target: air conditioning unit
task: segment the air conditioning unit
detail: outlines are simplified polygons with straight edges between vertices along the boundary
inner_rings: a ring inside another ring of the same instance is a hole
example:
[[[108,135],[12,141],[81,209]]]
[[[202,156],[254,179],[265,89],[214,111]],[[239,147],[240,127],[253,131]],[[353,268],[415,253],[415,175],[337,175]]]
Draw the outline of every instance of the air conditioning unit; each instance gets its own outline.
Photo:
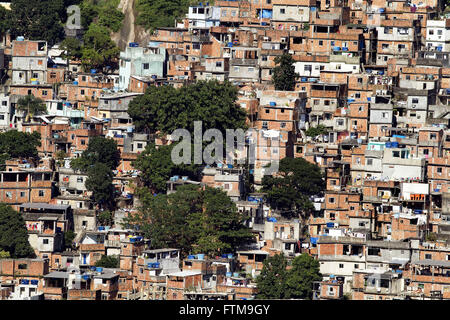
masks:
[[[281,43],[286,43],[287,41],[287,39],[283,37],[281,39]]]
[[[270,41],[270,38],[265,36],[264,39],[264,41]]]

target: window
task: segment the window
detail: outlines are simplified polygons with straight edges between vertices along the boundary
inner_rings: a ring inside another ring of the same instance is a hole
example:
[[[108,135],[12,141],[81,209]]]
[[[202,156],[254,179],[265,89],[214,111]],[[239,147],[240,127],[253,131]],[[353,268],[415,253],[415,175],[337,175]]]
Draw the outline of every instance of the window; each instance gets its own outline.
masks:
[[[6,193],[6,197],[10,199],[12,199],[12,192],[7,191]]]
[[[144,71],[145,70],[149,69],[149,63],[144,63],[143,66]]]
[[[359,264],[354,264],[354,268],[357,269],[359,269]]]
[[[19,264],[18,267],[19,270],[24,270],[28,269],[28,265],[26,264]]]
[[[80,141],[81,145],[85,145],[85,140],[83,139],[81,140]]]
[[[285,14],[285,9],[283,8],[280,9],[280,14]]]
[[[330,199],[329,197],[329,203],[335,203],[335,198],[331,197]]]
[[[77,177],[77,183],[82,183],[83,181],[83,177]]]
[[[322,46],[323,44],[323,40],[319,40],[319,46]]]
[[[39,190],[39,197],[44,197],[45,193],[45,191],[43,190]]]
[[[432,258],[432,254],[425,254],[425,259],[427,260],[431,260]]]
[[[344,264],[339,264],[339,268],[342,269],[344,268]]]
[[[368,166],[372,166],[373,164],[373,159],[367,159],[366,163]]]
[[[20,197],[25,197],[25,192],[21,191],[23,192],[20,192]]]
[[[138,143],[137,146],[138,150],[139,149],[143,148],[143,144],[142,143]]]
[[[80,92],[81,95],[84,95],[85,94],[85,90],[83,89],[81,89]]]
[[[49,240],[47,239],[43,239],[43,244],[48,244],[49,242]]]

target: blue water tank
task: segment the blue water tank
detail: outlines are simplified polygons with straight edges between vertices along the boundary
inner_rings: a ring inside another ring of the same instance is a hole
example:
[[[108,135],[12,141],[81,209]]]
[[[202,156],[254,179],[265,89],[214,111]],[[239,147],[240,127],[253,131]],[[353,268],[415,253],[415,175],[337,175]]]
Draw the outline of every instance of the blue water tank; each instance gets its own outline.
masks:
[[[195,255],[188,255],[188,259],[195,259]]]
[[[197,259],[200,260],[204,260],[205,256],[205,254],[197,254]]]
[[[23,36],[19,36],[15,39],[18,41],[24,41],[24,37]]]
[[[233,254],[228,254],[227,258],[228,256],[228,259],[232,259],[233,258]]]
[[[239,277],[239,273],[236,272],[234,273],[233,274],[234,277]]]
[[[73,84],[74,85],[78,85],[78,81],[74,81]]]
[[[91,69],[90,72],[92,74],[96,74],[97,70],[96,72],[96,69]]]
[[[273,106],[271,107],[276,106],[276,102],[270,102],[270,106]]]
[[[102,272],[103,270],[103,268],[101,267],[97,267],[96,270],[98,272]]]
[[[91,266],[90,269],[91,271],[95,271],[96,269],[96,267],[95,266]]]
[[[231,272],[227,272],[226,275],[226,277],[231,277],[232,275],[232,273]]]

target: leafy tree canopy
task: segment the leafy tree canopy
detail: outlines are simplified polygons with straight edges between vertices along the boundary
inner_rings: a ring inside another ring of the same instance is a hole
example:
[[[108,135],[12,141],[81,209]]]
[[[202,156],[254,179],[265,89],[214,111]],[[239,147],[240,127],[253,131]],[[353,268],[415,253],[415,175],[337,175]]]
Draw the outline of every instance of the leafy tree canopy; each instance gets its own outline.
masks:
[[[4,203],[0,203],[0,250],[8,252],[12,258],[36,257],[34,251],[28,241],[28,234],[23,217],[20,213],[16,211],[10,206]]]
[[[16,130],[10,130],[0,134],[0,168],[3,168],[5,161],[14,158],[37,158],[38,154],[37,147],[41,145],[41,136],[39,132],[28,133],[20,132]]]
[[[281,254],[277,254],[264,260],[263,264],[263,268],[260,274],[256,279],[258,291],[257,298],[260,299],[281,299],[285,298],[286,281],[287,273],[286,266],[287,268],[287,260],[285,256]]]
[[[312,137],[316,137],[320,135],[325,134],[329,131],[328,130],[324,125],[319,125],[316,127],[311,127],[304,133],[308,136]]]
[[[238,213],[235,205],[226,194],[221,190],[208,187],[204,190],[197,186],[191,185],[186,185],[178,187],[176,192],[169,195],[160,194],[155,196],[143,189],[139,189],[139,197],[142,203],[139,213],[129,216],[126,220],[126,226],[138,226],[147,238],[151,239],[151,248],[173,247],[180,248],[183,255],[190,253],[200,253],[213,254],[234,252],[238,246],[253,239],[251,232],[242,223],[245,218]]]
[[[139,13],[136,19],[136,23],[148,29],[153,30],[160,27],[173,27],[176,19],[184,16],[188,11],[189,6],[192,1],[186,0],[138,0],[136,8]]]
[[[319,262],[309,255],[307,254],[303,254],[293,259],[292,263],[292,267],[289,271],[286,283],[286,289],[285,293],[287,299],[304,299],[311,300],[313,295],[313,282],[322,280],[322,276],[320,272],[320,267]]]
[[[103,72],[107,72],[107,70],[115,70],[118,66],[118,58],[120,53],[120,49],[116,45],[111,39],[109,28],[92,22],[88,29],[84,35],[84,45],[82,49],[82,65],[84,70],[95,69],[100,70]]]
[[[118,149],[116,141],[110,138],[106,138],[102,136],[94,136],[89,139],[88,148],[84,151],[80,157],[71,161],[71,168],[82,171],[87,172],[89,168],[99,162],[104,164],[111,170],[115,170],[119,164],[120,160],[120,152]]]
[[[272,208],[281,210],[283,214],[291,217],[299,215],[303,217],[314,208],[308,197],[315,195],[323,191],[325,184],[320,168],[316,165],[309,162],[302,158],[287,158],[281,159],[278,172],[276,176],[264,176],[262,181],[263,187],[263,192],[267,192],[267,200]]]
[[[113,207],[114,195],[114,188],[112,184],[113,179],[113,175],[111,170],[105,163],[98,162],[88,169],[88,176],[86,180],[85,185],[87,190],[92,191],[92,199],[94,202],[102,207],[111,208]]]
[[[47,109],[44,101],[43,100],[32,95],[29,95],[22,97],[18,100],[17,105],[17,109],[20,110],[25,111],[27,115],[27,121],[35,115],[44,114],[47,112]]]
[[[144,186],[149,187],[154,192],[159,192],[157,193],[165,192],[167,188],[166,182],[174,175],[185,176],[195,179],[200,176],[201,167],[197,165],[187,165],[183,164],[177,165],[172,162],[171,155],[172,151],[176,144],[173,144],[156,148],[155,144],[148,144],[144,152],[141,153],[133,163],[134,168],[141,171],[140,178],[144,185]]]
[[[116,256],[114,256],[102,255],[101,259],[97,261],[95,265],[96,267],[111,268],[119,268],[120,264],[120,261],[118,257]]]
[[[64,0],[36,0],[32,1],[26,0],[11,0],[11,17],[10,30],[13,37],[23,36],[32,40],[46,40],[50,46],[60,41],[64,38],[64,34],[63,23],[65,23],[67,16]]]
[[[272,80],[275,86],[275,90],[290,91],[294,91],[295,89],[296,80],[299,76],[295,71],[294,62],[295,62],[291,55],[286,53],[281,56],[276,57],[274,63],[275,61],[276,66],[273,70]]]
[[[59,48],[66,51],[65,55],[64,53],[64,58],[68,59],[72,59],[79,60],[82,56],[82,45],[80,41],[76,38],[75,38],[70,37],[65,39],[60,43]]]
[[[213,81],[200,81],[196,83],[176,89],[171,86],[150,86],[144,95],[137,97],[130,102],[128,112],[133,121],[138,131],[147,131],[151,133],[161,132],[166,134],[170,134],[175,130],[181,128],[187,129],[192,135],[195,121],[203,121],[203,131],[214,127],[224,133],[226,129],[246,128],[245,124],[246,114],[245,110],[236,104],[238,89],[229,82],[221,83],[215,80]]]
[[[278,254],[268,258],[263,263],[263,268],[260,275],[257,277],[258,299],[312,299],[313,289],[313,281],[322,281],[322,276],[320,272],[319,262],[307,254],[303,254],[296,257],[292,260],[291,268],[287,271],[288,262],[283,254]]]

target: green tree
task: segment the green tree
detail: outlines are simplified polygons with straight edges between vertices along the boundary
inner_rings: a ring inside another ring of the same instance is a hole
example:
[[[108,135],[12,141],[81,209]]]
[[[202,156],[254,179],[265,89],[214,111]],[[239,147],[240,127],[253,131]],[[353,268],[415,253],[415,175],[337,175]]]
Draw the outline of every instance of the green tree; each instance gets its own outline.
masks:
[[[310,196],[316,195],[323,191],[325,184],[321,170],[318,166],[309,162],[302,158],[284,158],[280,161],[278,173],[274,176],[264,176],[262,181],[263,187],[262,191],[268,193],[266,195],[268,202],[273,209],[281,210],[282,214],[288,217],[299,217],[306,218],[308,214],[314,209],[312,203],[309,199]]]
[[[187,13],[190,2],[189,0],[138,0],[136,8],[139,13],[136,19],[136,23],[143,26],[148,29],[153,30],[160,27],[170,27],[174,26],[175,19],[182,17]]]
[[[319,125],[316,127],[311,127],[307,130],[306,130],[305,134],[310,137],[316,137],[320,135],[326,134],[328,131],[328,129],[323,125]]]
[[[71,167],[78,170],[85,172],[92,166],[99,162],[104,164],[111,170],[115,170],[120,162],[120,152],[118,149],[116,141],[110,138],[106,138],[102,136],[95,136],[90,138],[88,144],[88,148],[84,151],[80,157],[71,161]]]
[[[96,262],[95,265],[96,267],[111,268],[119,268],[120,264],[120,262],[119,257],[115,256],[102,255],[101,259]]]
[[[210,254],[227,253],[235,251],[238,246],[253,240],[252,234],[242,223],[245,218],[238,213],[235,205],[223,191],[210,188],[203,189],[193,185],[187,185],[178,187],[176,192],[169,195],[160,194],[155,196],[144,189],[138,190],[138,195],[142,205],[138,213],[130,215],[125,221],[127,227],[138,226],[147,238],[151,239],[151,248],[173,247],[180,248],[183,255],[193,252]]]
[[[17,103],[17,109],[20,110],[25,111],[27,116],[26,117],[26,122],[27,122],[35,115],[44,114],[48,111],[47,110],[46,106],[43,100],[32,95],[28,95],[19,99]]]
[[[264,260],[262,270],[260,274],[256,280],[258,290],[257,297],[259,299],[284,299],[286,296],[285,292],[286,288],[287,269],[287,261],[286,257],[282,254],[277,254]]]
[[[6,259],[10,258],[10,253],[6,251],[0,250],[0,259]]]
[[[11,0],[11,33],[13,37],[23,36],[32,40],[42,40],[47,41],[50,46],[58,42],[64,38],[63,20],[67,16],[63,0],[36,0],[32,1],[26,0]]]
[[[108,210],[103,210],[105,211],[100,211],[97,215],[97,221],[103,226],[110,226],[113,224],[114,218],[114,214],[113,212]]]
[[[41,136],[39,132],[35,132],[31,133],[20,132],[16,130],[10,130],[0,134],[0,154],[7,154],[9,158],[36,158],[38,155],[37,147],[41,145]]]
[[[11,15],[11,11],[2,6],[0,6],[0,33],[4,34],[6,31],[10,30],[12,22],[11,19],[12,19]]]
[[[276,90],[289,91],[294,91],[296,82],[299,76],[295,71],[294,62],[295,62],[291,55],[286,53],[282,55],[277,57],[276,57],[274,61],[276,65],[273,69],[272,81],[273,81]]]
[[[70,37],[65,39],[60,43],[59,47],[61,50],[65,50],[63,57],[67,59],[72,59],[77,60],[81,59],[82,55],[82,45],[80,41],[76,38],[75,38]]]
[[[220,83],[215,80],[212,81],[202,81],[176,89],[171,86],[151,86],[147,89],[145,94],[135,98],[129,105],[128,112],[134,123],[138,131],[145,131],[149,133],[153,133],[160,132],[164,134],[170,134],[175,130],[181,128],[187,129],[192,134],[194,130],[194,121],[202,121],[203,130],[215,128],[224,133],[226,129],[234,129],[241,128],[245,130],[246,111],[236,104],[238,89],[229,82]]]
[[[286,280],[286,289],[285,294],[287,299],[304,299],[311,300],[313,293],[313,281],[322,281],[322,276],[320,272],[320,267],[319,262],[309,255],[307,254],[302,254],[294,258],[292,262],[292,267],[289,271]]]
[[[118,59],[120,50],[112,40],[110,36],[110,32],[108,28],[98,24],[92,23],[89,27],[84,36],[84,45],[82,51],[82,65],[84,70],[95,69],[106,73],[109,70],[114,70],[118,68]]]
[[[73,240],[75,239],[76,235],[77,234],[73,232],[75,231],[69,230],[68,231],[64,233],[64,242],[66,250],[68,248],[74,249],[73,248]]]
[[[92,199],[94,203],[98,205],[102,208],[113,208],[114,204],[114,194],[115,190],[112,184],[113,179],[113,175],[111,170],[105,163],[98,162],[88,169],[88,176],[86,180],[85,185],[87,190],[92,191]]]
[[[173,175],[186,176],[196,180],[200,175],[201,171],[201,167],[197,165],[186,165],[182,164],[178,165],[174,164],[171,158],[172,149],[177,145],[173,144],[156,148],[155,144],[148,144],[145,149],[137,158],[133,163],[133,167],[142,172],[139,177],[144,186],[149,187],[153,192],[164,193],[168,187],[166,183]]]
[[[8,252],[12,258],[35,257],[35,253],[28,240],[28,234],[23,217],[20,213],[16,211],[10,206],[4,203],[0,203],[0,250]]]

